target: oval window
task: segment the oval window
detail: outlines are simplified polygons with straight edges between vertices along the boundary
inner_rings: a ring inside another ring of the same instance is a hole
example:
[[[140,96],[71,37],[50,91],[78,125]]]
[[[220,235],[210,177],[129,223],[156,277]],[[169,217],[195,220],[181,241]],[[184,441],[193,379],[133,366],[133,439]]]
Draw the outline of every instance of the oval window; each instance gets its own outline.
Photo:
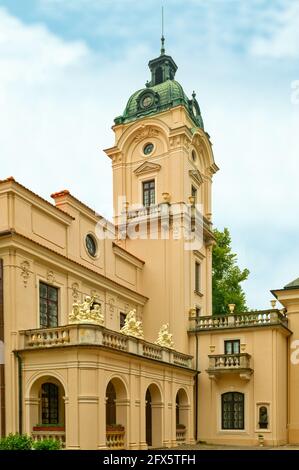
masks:
[[[85,241],[87,250],[90,256],[95,257],[96,255],[97,250],[97,246],[95,238],[90,234],[89,233],[86,237]]]
[[[148,154],[152,153],[153,149],[154,149],[154,145],[151,143],[147,143],[144,147],[143,152],[145,155],[150,155]]]

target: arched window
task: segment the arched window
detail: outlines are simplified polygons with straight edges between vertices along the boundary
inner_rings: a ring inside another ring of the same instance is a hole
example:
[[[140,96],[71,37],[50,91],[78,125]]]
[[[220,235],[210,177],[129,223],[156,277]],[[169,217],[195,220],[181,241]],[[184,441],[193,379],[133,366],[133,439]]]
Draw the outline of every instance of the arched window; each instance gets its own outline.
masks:
[[[240,430],[244,428],[244,394],[237,392],[228,392],[223,394],[222,395],[222,429]]]
[[[42,420],[42,424],[59,424],[59,390],[58,386],[52,383],[43,383],[41,389],[41,404]]]
[[[115,404],[116,398],[116,391],[114,386],[111,380],[108,384],[106,391],[106,425],[111,425],[116,424],[116,402]]]
[[[158,67],[155,72],[155,85],[160,84],[158,83],[162,83],[163,79],[163,75],[162,68],[160,67]]]

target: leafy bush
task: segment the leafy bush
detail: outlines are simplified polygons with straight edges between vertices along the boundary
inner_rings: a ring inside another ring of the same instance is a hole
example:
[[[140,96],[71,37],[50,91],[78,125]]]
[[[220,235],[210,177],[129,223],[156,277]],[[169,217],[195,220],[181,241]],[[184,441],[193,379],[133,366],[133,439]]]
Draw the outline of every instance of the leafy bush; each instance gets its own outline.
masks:
[[[0,439],[0,450],[31,450],[33,442],[32,438],[30,436],[26,435],[21,435],[17,433],[15,434],[10,433],[8,436]]]
[[[42,440],[34,442],[33,447],[36,450],[59,450],[61,449],[61,445],[60,441],[52,439],[44,439],[46,440]]]

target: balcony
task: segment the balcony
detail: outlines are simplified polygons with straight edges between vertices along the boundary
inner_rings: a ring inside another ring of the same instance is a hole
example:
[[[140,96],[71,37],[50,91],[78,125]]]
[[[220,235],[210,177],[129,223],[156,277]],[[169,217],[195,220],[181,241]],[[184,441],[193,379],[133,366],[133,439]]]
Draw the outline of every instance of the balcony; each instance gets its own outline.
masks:
[[[214,316],[203,316],[190,318],[190,322],[191,324],[189,330],[190,333],[211,331],[215,330],[232,329],[238,328],[259,327],[280,326],[288,328],[288,319],[286,314],[276,309],[272,309],[270,310],[266,310],[254,312],[249,312]]]
[[[174,350],[156,345],[147,341],[113,331],[101,326],[90,324],[74,324],[53,328],[25,330],[20,332],[19,341],[19,350],[27,350],[48,349],[60,347],[64,348],[68,346],[98,346],[103,348],[121,352],[129,353],[153,360],[181,367],[188,369],[192,369],[192,356],[184,354]]]
[[[249,380],[253,370],[250,366],[251,358],[250,354],[244,353],[238,354],[229,354],[213,355],[209,355],[209,366],[207,372],[211,379],[215,379],[219,378],[222,374],[233,373],[238,373],[241,379]]]

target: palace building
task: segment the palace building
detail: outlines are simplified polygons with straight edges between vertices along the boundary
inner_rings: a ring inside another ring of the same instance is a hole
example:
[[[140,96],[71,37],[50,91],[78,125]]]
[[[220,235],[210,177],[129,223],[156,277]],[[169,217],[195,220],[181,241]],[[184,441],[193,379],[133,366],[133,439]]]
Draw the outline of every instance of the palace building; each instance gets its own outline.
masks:
[[[190,99],[175,78],[177,66],[171,56],[165,54],[163,37],[161,54],[149,62],[151,76],[145,87],[132,94],[123,113],[114,121],[115,144],[105,151],[112,163],[115,221],[108,222],[66,190],[52,194],[53,205],[11,178],[0,181],[0,426],[2,436],[12,432],[28,433],[38,440],[50,437],[61,440],[66,449],[137,449],[176,447],[182,443],[193,444],[198,440],[214,443],[254,445],[260,440],[269,445],[299,442],[299,406],[296,399],[299,386],[299,365],[291,358],[299,326],[299,280],[272,292],[282,305],[265,311],[236,313],[232,304],[226,316],[212,316],[212,250],[215,243],[212,227],[211,189],[213,176],[218,169],[214,159],[209,135],[205,130],[195,92]],[[183,234],[190,224],[192,235],[202,243],[188,244]],[[196,223],[199,210],[201,206],[200,224]]]

